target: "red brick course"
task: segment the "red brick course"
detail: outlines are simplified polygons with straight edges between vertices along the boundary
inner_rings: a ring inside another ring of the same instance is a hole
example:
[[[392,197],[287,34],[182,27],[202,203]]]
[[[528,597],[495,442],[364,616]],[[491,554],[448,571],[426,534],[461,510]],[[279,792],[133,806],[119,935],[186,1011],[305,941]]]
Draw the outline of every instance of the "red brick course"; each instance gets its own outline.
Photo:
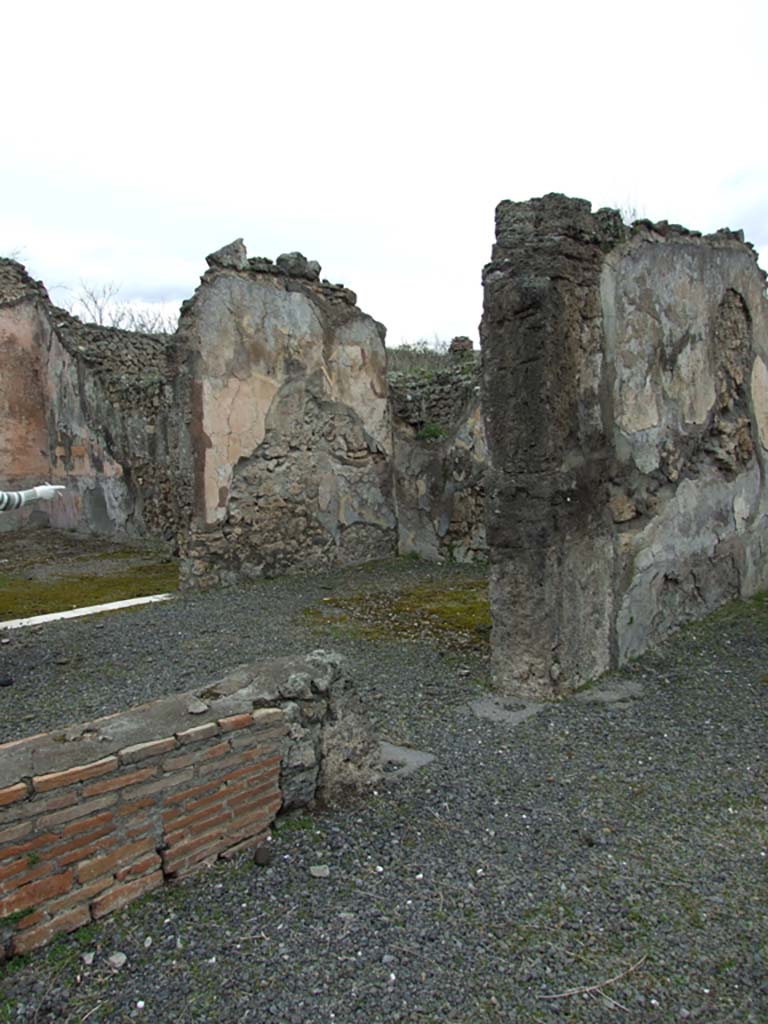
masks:
[[[175,737],[136,744],[122,749],[119,753],[120,762],[123,764],[133,763],[154,756],[164,754],[176,748],[177,743]]]
[[[219,731],[218,727],[216,723],[208,723],[203,725],[194,727],[176,734],[176,738],[180,744],[194,743],[218,735]]]
[[[28,854],[50,844],[59,837],[54,833],[44,833],[35,837],[14,845],[0,845],[0,861],[18,857],[23,854]],[[2,866],[0,866],[0,872],[2,872]]]
[[[182,769],[192,764],[198,764],[204,761],[214,759],[231,751],[229,741],[226,740],[213,746],[197,751],[193,749],[186,752],[165,760],[162,766],[164,771],[174,771]]]
[[[223,732],[228,732],[242,729],[253,725],[254,719],[252,713],[244,713],[238,715],[230,716],[219,720],[218,724],[221,728]]]
[[[147,780],[157,775],[157,768],[153,767],[119,774],[112,778],[93,783],[85,787],[83,796],[90,797],[121,789]]]
[[[65,770],[33,777],[32,781],[35,791],[41,793],[110,772],[117,768],[119,764],[117,757],[111,756],[101,760],[78,766]]]
[[[158,871],[128,883],[122,883],[114,889],[95,899],[91,904],[92,918],[97,919],[109,913],[126,905],[145,893],[163,884],[164,878],[163,871]]]
[[[77,791],[66,790],[62,792],[56,792],[48,796],[35,796],[34,801],[26,800],[17,802],[3,809],[3,820],[8,822],[28,819],[33,817],[39,821],[40,816],[46,811],[53,812],[69,807],[77,803]]]
[[[38,927],[16,933],[13,938],[12,943],[13,952],[17,954],[28,952],[49,942],[54,936],[63,932],[70,932],[88,923],[91,919],[90,909],[87,905],[77,907],[48,921]]]
[[[58,771],[41,772],[0,790],[0,918],[20,913],[10,943],[0,955],[26,952],[47,943],[57,934],[70,931],[120,908],[162,884],[165,878],[190,874],[226,851],[243,848],[263,839],[279,807],[280,740],[286,731],[271,708],[258,712],[233,715],[162,738],[132,744],[103,758]]]
[[[90,841],[81,841],[67,849],[58,848],[52,851],[60,866],[76,863],[114,846],[117,840],[114,835],[106,834],[97,839]]]
[[[100,813],[89,819],[76,821],[64,827],[61,833],[63,837],[67,837],[71,835],[81,835],[85,833],[91,832],[101,827],[112,823],[113,819],[113,813],[111,810]]]
[[[7,916],[36,905],[70,890],[74,881],[74,870],[70,869],[66,871],[22,886],[0,900],[0,918]]]
[[[24,857],[6,864],[0,871],[0,896],[17,889],[31,882],[51,874],[52,867],[50,863],[43,862],[34,866],[28,857]]]
[[[10,804],[26,798],[28,795],[28,788],[25,782],[20,783],[0,789],[0,806],[6,806]]]
[[[105,808],[113,806],[118,798],[113,794],[107,794],[97,799],[92,799],[85,801],[79,802],[77,792],[70,792],[62,795],[71,798],[63,808],[48,814],[38,819],[38,825],[52,828],[61,824],[84,818]]]
[[[79,882],[84,883],[99,875],[112,872],[132,862],[139,856],[154,848],[154,840],[150,837],[120,847],[112,852],[103,856],[83,861],[77,865],[77,876]]]
[[[28,834],[33,830],[33,824],[29,821],[24,821],[0,830],[0,844],[10,843],[14,842]]]
[[[122,881],[127,878],[141,876],[160,867],[162,862],[159,853],[153,852],[138,860],[126,868],[122,868],[116,871],[114,876],[117,881]]]

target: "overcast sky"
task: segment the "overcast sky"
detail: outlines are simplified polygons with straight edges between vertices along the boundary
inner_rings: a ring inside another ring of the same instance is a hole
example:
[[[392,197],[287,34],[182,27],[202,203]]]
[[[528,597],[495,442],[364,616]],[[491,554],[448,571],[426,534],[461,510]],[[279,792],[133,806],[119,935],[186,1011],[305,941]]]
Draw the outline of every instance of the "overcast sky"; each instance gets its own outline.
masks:
[[[356,290],[360,306],[388,327],[388,343],[476,333],[482,306],[480,275],[492,247],[494,206],[503,199],[521,200],[557,191],[696,228],[742,227],[768,268],[768,3],[764,0],[641,0],[402,2],[167,2],[38,2],[3,6],[4,93],[0,151],[0,256],[15,252],[61,304],[79,281],[119,283],[126,299],[181,301],[195,289],[208,253],[242,235],[252,257],[298,250],[323,265],[323,275]]]

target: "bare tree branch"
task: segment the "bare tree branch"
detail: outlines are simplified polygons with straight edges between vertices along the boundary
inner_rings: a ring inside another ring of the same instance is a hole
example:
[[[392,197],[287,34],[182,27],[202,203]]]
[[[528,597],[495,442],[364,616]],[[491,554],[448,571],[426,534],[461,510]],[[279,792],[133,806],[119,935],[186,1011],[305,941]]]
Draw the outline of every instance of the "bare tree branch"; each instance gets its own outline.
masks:
[[[65,305],[66,310],[86,322],[141,333],[168,334],[175,333],[178,319],[157,305],[120,301],[120,285],[113,282],[97,284],[81,280],[72,300]]]

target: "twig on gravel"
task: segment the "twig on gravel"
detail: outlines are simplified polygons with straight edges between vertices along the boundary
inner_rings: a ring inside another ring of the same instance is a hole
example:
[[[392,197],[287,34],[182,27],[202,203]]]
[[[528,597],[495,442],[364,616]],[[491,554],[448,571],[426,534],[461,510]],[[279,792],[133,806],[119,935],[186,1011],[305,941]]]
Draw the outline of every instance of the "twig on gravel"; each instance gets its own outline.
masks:
[[[233,942],[238,943],[242,943],[246,941],[257,939],[264,941],[269,941],[269,937],[263,930],[259,932],[252,932],[242,935],[233,937]]]
[[[91,1007],[93,1008],[87,1012],[81,1019],[81,1024],[82,1024],[104,1004],[100,1002]]]
[[[606,993],[604,991],[600,990],[599,994],[609,1005],[625,1012],[629,1012],[629,1008],[611,997]],[[596,997],[598,993],[593,993]]]
[[[647,958],[647,954],[645,954],[626,969],[618,974],[605,980],[591,985],[572,988],[559,993],[551,994],[542,994],[540,998],[550,1000],[565,998],[577,995],[598,992],[602,993],[602,988],[618,981],[635,971]]]

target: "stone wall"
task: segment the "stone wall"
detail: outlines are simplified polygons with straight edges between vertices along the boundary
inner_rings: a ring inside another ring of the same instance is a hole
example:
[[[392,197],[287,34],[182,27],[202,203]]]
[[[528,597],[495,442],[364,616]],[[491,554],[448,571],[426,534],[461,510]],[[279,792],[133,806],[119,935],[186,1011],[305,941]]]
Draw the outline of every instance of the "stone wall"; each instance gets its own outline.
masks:
[[[67,487],[52,503],[35,504],[0,517],[2,530],[37,523],[109,535],[161,538],[182,554],[182,584],[198,587],[415,552],[424,557],[470,559],[482,555],[485,445],[478,403],[479,378],[469,339],[459,339],[447,370],[421,377],[387,376],[383,326],[358,309],[353,291],[320,279],[320,266],[295,252],[272,260],[248,257],[240,240],[208,257],[209,267],[192,299],[184,303],[178,331],[172,336],[142,334],[86,324],[51,305],[44,288],[12,260],[0,260],[0,444],[7,472],[0,486],[17,490],[47,480]]]
[[[397,508],[399,552],[433,560],[470,561],[486,558],[485,523],[485,473],[487,453],[480,403],[480,382],[479,365],[471,355],[453,362],[445,370],[421,375],[390,374],[389,379],[394,428],[394,473]]]
[[[210,267],[193,299],[183,306],[177,342],[186,364],[191,396],[191,423],[195,469],[195,517],[186,553],[187,583],[199,585],[356,562],[395,554],[396,524],[391,475],[392,436],[385,373],[384,328],[357,308],[352,291],[319,279],[319,266],[296,253],[280,257],[276,264],[264,259],[248,259],[241,241],[209,257]]]
[[[321,800],[331,803],[367,787],[376,776],[379,755],[337,655],[316,652],[305,658],[288,658],[244,667],[202,690],[176,694],[110,717],[0,745],[0,959],[44,945],[57,934],[74,930],[125,905],[168,880],[183,877],[218,858],[264,842],[277,811]]]
[[[483,394],[490,463],[488,522],[493,616],[493,669],[496,683],[508,691],[547,696],[570,689],[633,656],[681,622],[705,614],[729,598],[749,595],[768,585],[765,461],[768,444],[768,320],[764,275],[741,235],[726,230],[706,237],[666,223],[639,222],[627,229],[615,210],[592,212],[588,202],[552,195],[525,203],[502,202],[496,210],[496,246],[484,273]]]
[[[47,480],[67,488],[52,504],[35,504],[0,517],[0,529],[12,529],[29,522],[118,536],[157,536],[174,543],[185,532],[190,512],[190,452],[182,417],[177,416],[176,372],[172,339],[83,324],[51,304],[42,285],[32,280],[18,263],[0,259],[0,358],[3,370],[0,380],[0,447],[4,465],[3,489],[21,489]]]
[[[441,370],[408,374],[401,372],[392,372],[388,374],[390,400],[393,416],[403,424],[409,425],[417,433],[429,432],[430,427],[442,428],[446,432],[454,427],[465,413],[468,405],[478,398],[480,387],[479,363],[473,355],[469,354],[463,358],[453,359]]]

